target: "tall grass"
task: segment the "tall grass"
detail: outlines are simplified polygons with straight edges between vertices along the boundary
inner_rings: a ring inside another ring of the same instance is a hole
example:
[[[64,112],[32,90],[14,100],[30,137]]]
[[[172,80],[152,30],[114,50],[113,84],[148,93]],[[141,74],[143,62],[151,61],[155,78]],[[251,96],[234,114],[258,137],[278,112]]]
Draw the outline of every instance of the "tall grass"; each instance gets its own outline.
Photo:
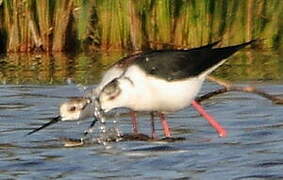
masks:
[[[36,1],[36,12],[37,14],[39,31],[42,42],[42,47],[44,51],[50,51],[51,49],[51,40],[50,36],[52,31],[51,22],[51,15],[49,12],[51,8],[50,7],[52,2],[51,2],[48,0],[39,0],[41,1]]]
[[[128,42],[130,35],[128,12],[127,5],[128,1],[106,0],[108,1],[102,0],[97,0],[95,4],[97,14],[99,18],[98,21],[98,26],[101,39],[100,42],[100,47],[103,49],[107,49],[111,48],[116,49],[127,47]]]
[[[105,49],[127,49],[140,50],[146,48],[191,47],[198,46],[205,43],[221,39],[225,45],[243,42],[256,38],[264,39],[262,46],[265,48],[283,48],[283,23],[282,19],[283,15],[283,2],[280,0],[210,0],[142,0],[138,1],[132,0],[23,0],[2,0],[0,6],[0,47],[4,48],[6,52],[63,51],[71,48],[76,49],[84,48]]]
[[[72,10],[73,10],[74,4],[73,0],[57,0],[55,4],[55,10],[53,14],[54,16],[54,21],[53,28],[54,26],[53,33],[53,43],[52,50],[55,51],[62,51],[66,42],[67,28],[70,22]]]

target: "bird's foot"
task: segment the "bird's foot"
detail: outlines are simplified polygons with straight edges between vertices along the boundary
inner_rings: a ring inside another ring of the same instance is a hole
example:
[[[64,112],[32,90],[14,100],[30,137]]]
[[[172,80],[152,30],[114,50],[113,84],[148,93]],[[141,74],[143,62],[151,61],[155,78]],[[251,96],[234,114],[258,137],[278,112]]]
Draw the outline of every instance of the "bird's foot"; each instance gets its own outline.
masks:
[[[164,137],[160,139],[161,141],[170,142],[183,141],[187,138],[181,137]]]

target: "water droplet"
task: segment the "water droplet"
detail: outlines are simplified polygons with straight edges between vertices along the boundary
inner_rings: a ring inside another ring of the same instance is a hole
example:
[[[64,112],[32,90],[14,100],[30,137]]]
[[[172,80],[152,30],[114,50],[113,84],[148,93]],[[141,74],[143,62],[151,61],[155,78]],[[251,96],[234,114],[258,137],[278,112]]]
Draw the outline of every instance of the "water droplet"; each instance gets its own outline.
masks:
[[[85,92],[85,91],[87,88],[88,87],[81,84],[78,84],[76,85],[79,90],[83,92]]]
[[[67,77],[66,82],[68,85],[74,84],[73,81],[73,79],[72,78],[68,78]]]

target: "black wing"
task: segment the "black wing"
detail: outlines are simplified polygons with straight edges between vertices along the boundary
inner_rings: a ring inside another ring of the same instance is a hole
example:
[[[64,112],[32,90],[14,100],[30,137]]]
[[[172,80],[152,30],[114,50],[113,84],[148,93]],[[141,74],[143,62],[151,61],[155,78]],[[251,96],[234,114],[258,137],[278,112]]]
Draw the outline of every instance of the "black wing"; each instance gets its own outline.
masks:
[[[213,46],[217,44],[217,42],[201,47],[188,50],[164,50],[154,51],[142,54],[135,58],[134,64],[136,64],[148,73],[154,76],[160,77],[169,81],[185,79],[186,78],[197,76],[213,67],[223,60],[227,58],[233,54],[240,49],[254,42],[254,40],[249,42],[233,46],[230,46],[222,48],[213,48]]]

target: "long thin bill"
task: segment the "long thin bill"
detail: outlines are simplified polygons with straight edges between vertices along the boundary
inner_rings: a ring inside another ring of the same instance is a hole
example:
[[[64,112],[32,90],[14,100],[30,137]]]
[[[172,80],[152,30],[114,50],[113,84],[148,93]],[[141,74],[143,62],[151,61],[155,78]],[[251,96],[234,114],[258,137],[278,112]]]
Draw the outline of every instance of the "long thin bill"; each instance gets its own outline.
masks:
[[[26,135],[30,135],[38,131],[47,127],[60,121],[61,120],[61,116],[57,116],[59,117],[56,117],[52,119],[47,123],[36,129],[35,129],[32,131],[26,134]]]
[[[94,119],[90,125],[89,127],[84,133],[85,136],[89,134],[90,130],[93,128],[97,121],[98,121],[96,117],[94,117]]]

